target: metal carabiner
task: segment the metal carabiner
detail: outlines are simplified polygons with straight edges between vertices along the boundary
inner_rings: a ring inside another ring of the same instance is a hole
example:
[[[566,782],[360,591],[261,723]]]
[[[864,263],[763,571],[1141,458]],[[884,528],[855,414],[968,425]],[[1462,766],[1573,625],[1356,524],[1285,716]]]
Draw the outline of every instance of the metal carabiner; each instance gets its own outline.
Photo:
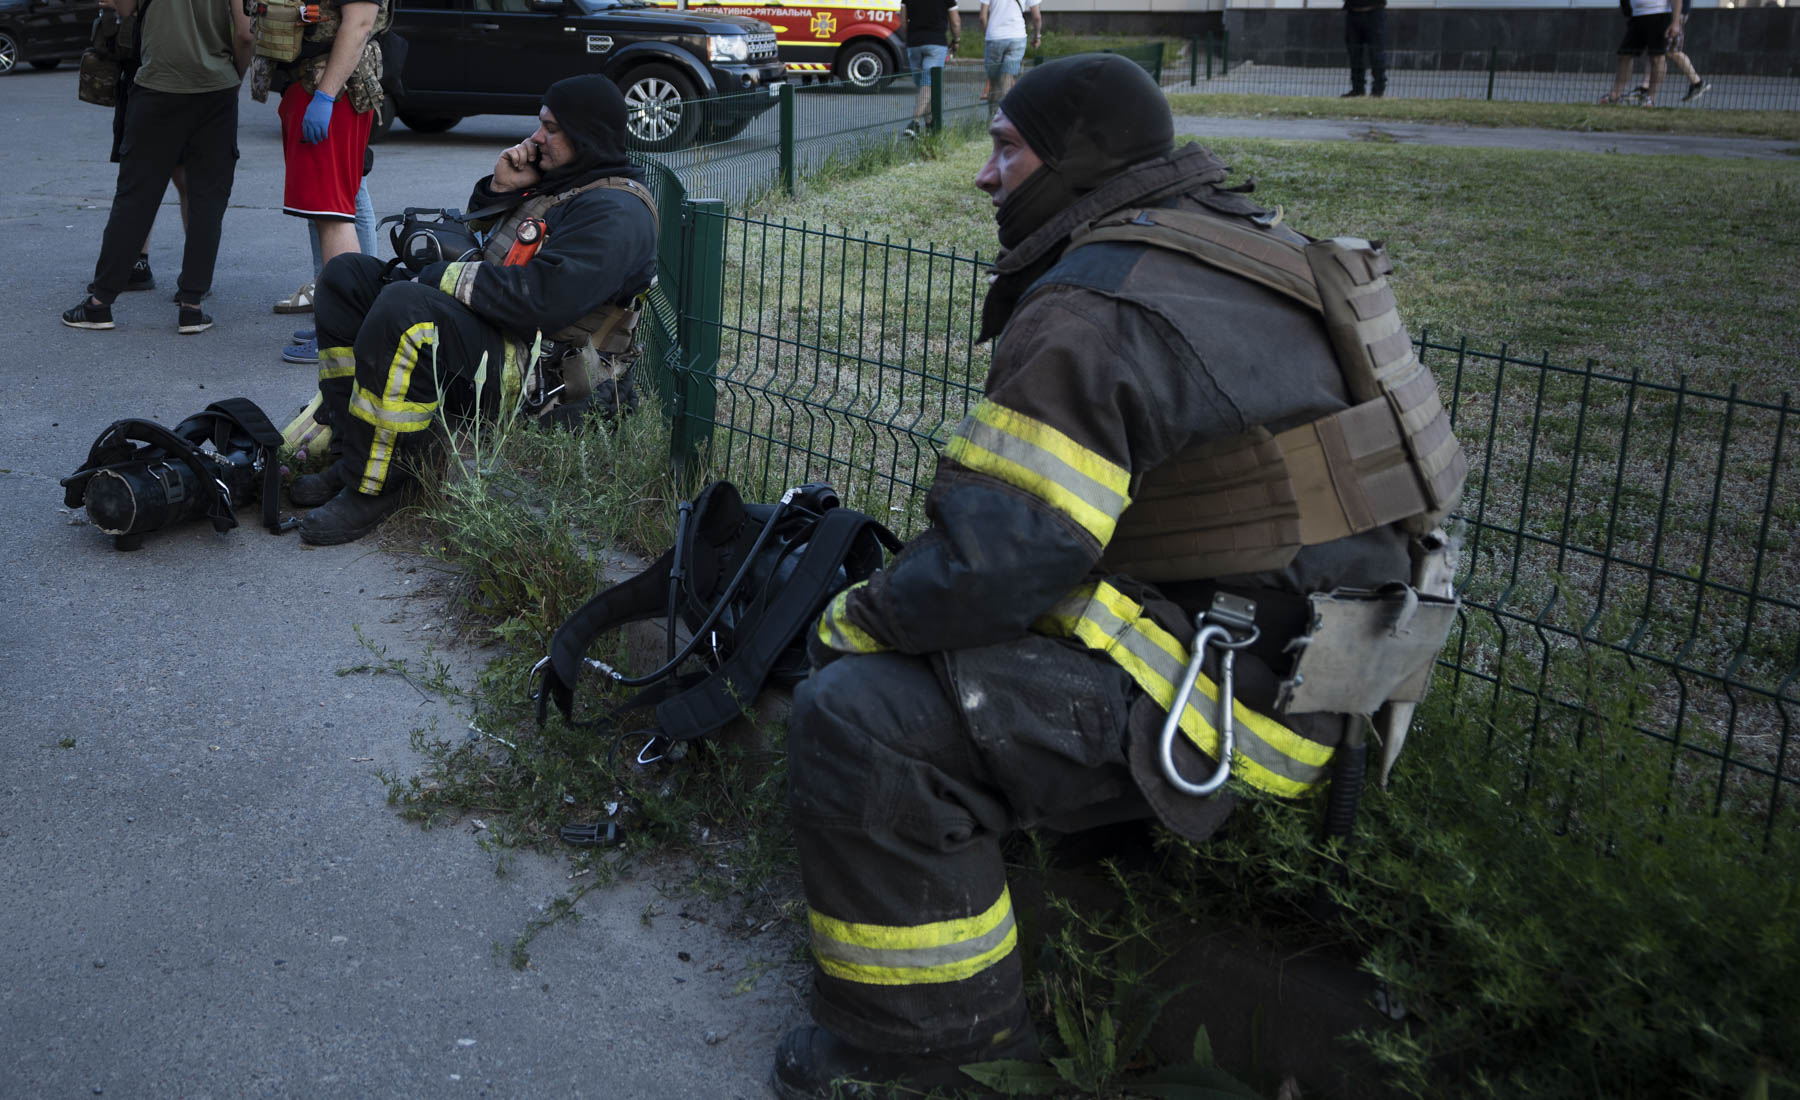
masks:
[[[1217,593],[1209,610],[1195,616],[1197,632],[1183,679],[1165,717],[1159,741],[1159,763],[1168,782],[1180,792],[1193,796],[1208,796],[1219,790],[1229,778],[1234,741],[1234,652],[1253,643],[1261,633],[1254,623],[1255,603],[1221,592]],[[1200,784],[1192,783],[1180,774],[1173,757],[1174,741],[1210,644],[1221,648],[1217,728],[1221,736],[1217,768],[1212,776]],[[1249,630],[1248,635],[1234,641],[1232,630]]]

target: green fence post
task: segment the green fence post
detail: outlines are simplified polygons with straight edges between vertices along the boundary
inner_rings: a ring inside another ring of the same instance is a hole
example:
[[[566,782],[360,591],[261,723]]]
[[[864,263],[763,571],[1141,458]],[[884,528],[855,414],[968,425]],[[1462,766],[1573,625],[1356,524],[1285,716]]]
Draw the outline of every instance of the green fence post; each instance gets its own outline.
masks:
[[[1221,29],[1221,48],[1220,53],[1222,74],[1229,77],[1229,29]]]
[[[930,129],[934,132],[941,130],[943,117],[943,88],[942,83],[943,67],[933,67],[928,70],[930,93]]]
[[[1155,52],[1154,57],[1154,79],[1158,86],[1162,85],[1163,69],[1163,56],[1164,52],[1162,43],[1159,39],[1154,45]]]
[[[1196,85],[1198,81],[1199,53],[1202,41],[1200,35],[1192,36],[1189,46],[1190,61],[1188,82],[1190,86]]]
[[[724,202],[715,198],[686,201],[682,206],[683,277],[679,295],[678,338],[681,351],[675,389],[675,405],[671,415],[671,466],[679,483],[685,484],[695,461],[711,443],[716,405],[715,376],[721,341],[724,289],[724,261],[727,220]]]
[[[779,85],[779,154],[781,183],[786,193],[791,196],[796,192],[795,147],[795,116],[793,83],[786,82]]]
[[[1214,35],[1209,30],[1205,37],[1206,63],[1206,79],[1210,81],[1213,77]]]
[[[1494,92],[1497,64],[1497,46],[1490,46],[1490,52],[1487,79],[1486,99],[1491,102],[1494,98]]]

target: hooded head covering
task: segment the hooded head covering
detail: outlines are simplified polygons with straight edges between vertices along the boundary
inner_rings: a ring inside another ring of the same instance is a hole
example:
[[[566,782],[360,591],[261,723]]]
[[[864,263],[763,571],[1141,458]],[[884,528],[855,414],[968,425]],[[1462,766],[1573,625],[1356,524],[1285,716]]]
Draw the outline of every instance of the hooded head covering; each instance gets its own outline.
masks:
[[[603,75],[591,74],[565,78],[551,85],[544,95],[543,106],[547,107],[570,140],[575,152],[574,160],[543,179],[537,186],[539,191],[561,190],[606,176],[626,176],[641,181],[643,172],[628,158],[625,149],[627,110],[622,94],[614,83]]]
[[[1135,163],[1173,151],[1173,123],[1167,101],[1154,81],[1135,62],[1112,54],[1083,54],[1047,62],[1023,74],[998,106],[1044,165],[1002,202],[997,214],[1001,246],[1014,247],[1057,212]]]

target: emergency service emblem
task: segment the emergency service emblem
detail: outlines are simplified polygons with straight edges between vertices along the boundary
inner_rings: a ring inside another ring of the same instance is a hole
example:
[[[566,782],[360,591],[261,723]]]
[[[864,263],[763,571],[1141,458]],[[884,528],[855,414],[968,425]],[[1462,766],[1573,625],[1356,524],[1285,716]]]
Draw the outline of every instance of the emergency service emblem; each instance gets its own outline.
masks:
[[[823,39],[828,39],[836,33],[837,26],[835,18],[828,12],[819,12],[812,20],[810,26],[816,37]]]

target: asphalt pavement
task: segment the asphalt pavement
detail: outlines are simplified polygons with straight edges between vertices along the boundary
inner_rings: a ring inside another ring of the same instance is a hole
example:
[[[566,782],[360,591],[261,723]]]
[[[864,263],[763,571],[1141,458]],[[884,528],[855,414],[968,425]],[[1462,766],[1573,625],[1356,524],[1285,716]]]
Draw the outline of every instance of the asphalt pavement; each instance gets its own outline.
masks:
[[[466,719],[396,677],[340,673],[372,659],[363,639],[399,659],[445,658],[466,684],[484,655],[461,648],[446,621],[443,575],[429,562],[360,545],[313,549],[254,525],[217,535],[202,523],[160,532],[129,554],[64,507],[60,485],[107,423],[132,415],[171,425],[220,397],[246,396],[284,423],[313,391],[312,371],[279,361],[289,332],[310,318],[272,315],[269,305],[309,278],[304,227],[280,212],[282,162],[274,107],[242,99],[241,156],[209,310],[215,329],[180,337],[171,303],[182,241],[171,191],[150,248],[158,289],[119,300],[114,332],[76,331],[58,322],[88,281],[111,200],[110,111],[78,103],[68,68],[0,78],[0,136],[10,185],[0,196],[9,262],[0,284],[10,333],[0,357],[0,550],[8,588],[0,628],[0,1097],[584,1097],[761,1097],[773,1042],[805,1012],[787,929],[754,937],[680,917],[684,901],[659,890],[680,868],[653,869],[581,901],[582,919],[541,933],[524,972],[504,962],[504,947],[571,884],[561,860],[526,854],[499,876],[473,821],[425,832],[397,818],[376,775],[413,772],[412,730],[466,737]],[[430,137],[398,127],[377,152],[371,187],[377,209],[460,205],[501,148],[530,131],[528,119],[486,116]],[[1637,135],[1553,135],[1523,138],[1563,147],[1747,156],[1750,142]],[[1178,119],[1178,133],[1353,139],[1370,124]],[[1518,132],[1382,125],[1400,140],[1513,140]]]
[[[312,370],[279,361],[290,331],[311,319],[273,315],[269,306],[307,280],[310,262],[303,224],[281,213],[281,153],[274,105],[242,100],[239,166],[204,334],[178,336],[173,294],[182,238],[172,190],[151,242],[157,289],[120,298],[115,331],[77,331],[58,321],[89,280],[111,198],[110,111],[77,102],[72,70],[0,77],[0,134],[9,185],[0,198],[9,262],[0,284],[9,331],[0,360],[0,554],[7,586],[0,635],[0,1097],[762,1097],[774,1042],[803,1015],[803,969],[790,962],[791,933],[742,936],[679,917],[685,901],[658,891],[680,868],[647,869],[632,882],[586,895],[580,921],[543,931],[523,972],[500,956],[547,904],[573,886],[562,861],[527,854],[499,877],[472,824],[425,832],[395,815],[375,774],[416,771],[408,736],[418,727],[462,738],[468,721],[395,677],[339,673],[372,660],[357,632],[395,658],[445,657],[468,684],[482,655],[459,648],[446,624],[442,576],[430,563],[355,545],[317,549],[263,532],[247,508],[240,529],[217,535],[203,522],[157,533],[130,554],[64,507],[61,486],[106,424],[129,415],[172,425],[220,397],[246,396],[284,423],[313,391]],[[430,139],[399,128],[378,150],[370,183],[377,207],[459,206],[502,147],[530,131],[529,119],[484,116]]]

